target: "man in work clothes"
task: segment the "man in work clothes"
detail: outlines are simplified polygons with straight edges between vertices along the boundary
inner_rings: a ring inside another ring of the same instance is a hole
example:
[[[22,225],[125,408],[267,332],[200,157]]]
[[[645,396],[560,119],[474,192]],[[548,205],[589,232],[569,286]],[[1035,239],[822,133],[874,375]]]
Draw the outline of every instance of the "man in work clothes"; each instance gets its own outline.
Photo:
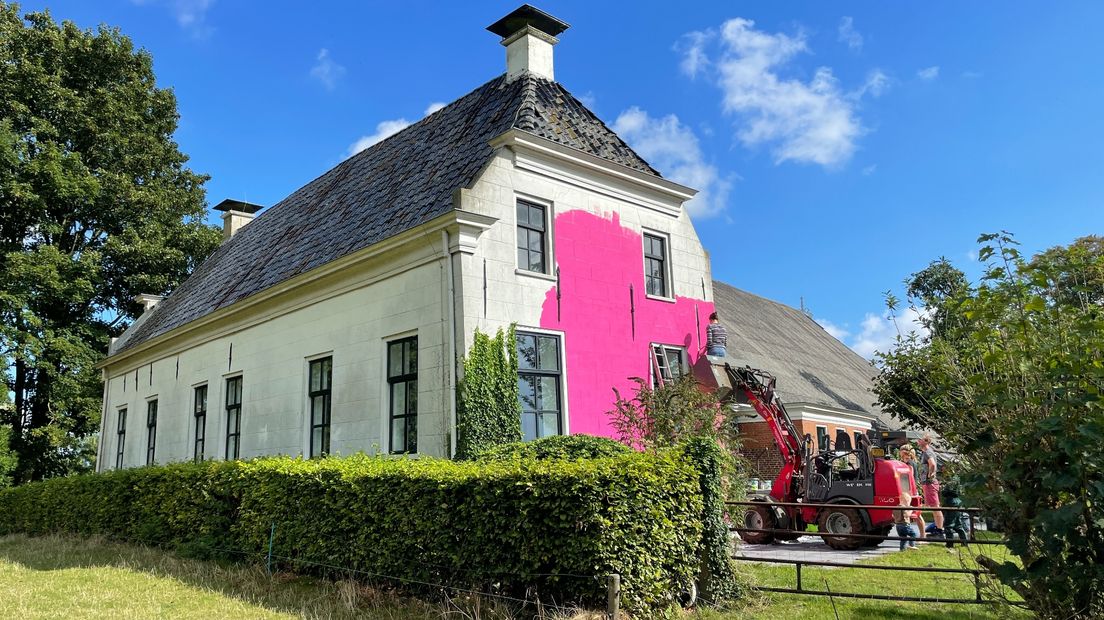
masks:
[[[707,327],[706,355],[710,357],[715,357],[724,358],[726,355],[727,339],[727,333],[725,328],[719,321],[718,314],[714,311],[709,317],[709,323]]]
[[[923,502],[925,506],[940,507],[940,486],[937,475],[937,458],[932,445],[931,433],[925,433],[917,443],[922,451],[920,462],[921,468],[920,479],[923,495]],[[942,511],[933,511],[933,520],[936,528],[943,531],[944,523],[944,516]]]

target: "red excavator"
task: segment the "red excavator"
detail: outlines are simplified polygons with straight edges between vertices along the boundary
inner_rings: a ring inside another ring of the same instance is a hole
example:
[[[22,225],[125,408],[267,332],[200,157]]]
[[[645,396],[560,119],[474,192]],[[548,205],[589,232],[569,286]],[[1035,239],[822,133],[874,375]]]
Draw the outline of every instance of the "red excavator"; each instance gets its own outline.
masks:
[[[844,430],[838,431],[835,441],[814,453],[810,434],[799,436],[788,413],[775,392],[776,378],[767,372],[746,367],[735,368],[727,364],[711,366],[721,402],[726,404],[734,402],[749,404],[766,423],[783,458],[783,466],[768,495],[758,494],[748,498],[756,504],[746,510],[743,527],[753,531],[739,532],[745,542],[756,544],[795,540],[805,532],[808,524],[815,523],[823,534],[864,534],[877,536],[873,538],[859,538],[823,536],[824,542],[834,549],[854,549],[864,546],[877,546],[893,527],[892,507],[898,506],[902,492],[906,491],[915,499],[917,495],[911,468],[905,463],[885,458],[885,443],[875,448],[867,435],[858,435],[858,445],[852,446],[851,439]],[[896,434],[880,433],[875,438],[900,441]],[[830,504],[830,507],[804,507],[787,504]],[[858,508],[865,505],[887,506],[886,510]]]

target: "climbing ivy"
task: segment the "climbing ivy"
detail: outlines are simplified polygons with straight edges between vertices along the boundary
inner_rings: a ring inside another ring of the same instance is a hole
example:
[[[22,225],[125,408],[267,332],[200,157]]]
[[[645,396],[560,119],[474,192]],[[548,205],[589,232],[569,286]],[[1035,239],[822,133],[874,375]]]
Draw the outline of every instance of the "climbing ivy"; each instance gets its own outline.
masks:
[[[493,338],[476,329],[472,346],[463,362],[464,374],[458,385],[457,414],[458,418],[457,459],[474,459],[488,448],[522,440],[520,404],[518,398],[518,364],[514,325],[504,332],[501,328]]]

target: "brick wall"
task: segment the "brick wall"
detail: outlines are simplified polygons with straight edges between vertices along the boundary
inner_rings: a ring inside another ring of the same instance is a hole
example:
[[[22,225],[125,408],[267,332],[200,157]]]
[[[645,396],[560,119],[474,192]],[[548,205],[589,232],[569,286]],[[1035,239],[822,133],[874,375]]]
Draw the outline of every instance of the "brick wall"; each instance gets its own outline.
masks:
[[[748,477],[764,480],[772,480],[777,476],[783,465],[782,457],[774,441],[767,424],[762,422],[740,423],[741,452],[749,464]],[[802,420],[795,420],[794,424],[800,438],[809,433],[813,438],[814,454],[817,447],[817,425],[827,427],[829,440],[834,441],[837,429],[843,429],[848,433],[854,444],[854,432],[866,433],[865,429],[853,426]]]

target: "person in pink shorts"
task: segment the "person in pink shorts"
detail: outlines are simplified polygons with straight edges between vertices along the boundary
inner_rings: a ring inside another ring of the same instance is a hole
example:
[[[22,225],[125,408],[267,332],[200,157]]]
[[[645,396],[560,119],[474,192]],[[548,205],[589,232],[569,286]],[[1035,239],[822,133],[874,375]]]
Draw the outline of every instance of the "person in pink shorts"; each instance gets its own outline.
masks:
[[[938,463],[936,454],[932,446],[932,438],[930,433],[926,432],[917,443],[922,452],[920,459],[920,481],[924,506],[940,507],[940,485],[938,479]],[[938,530],[943,530],[944,518],[942,511],[933,511],[933,522]]]

